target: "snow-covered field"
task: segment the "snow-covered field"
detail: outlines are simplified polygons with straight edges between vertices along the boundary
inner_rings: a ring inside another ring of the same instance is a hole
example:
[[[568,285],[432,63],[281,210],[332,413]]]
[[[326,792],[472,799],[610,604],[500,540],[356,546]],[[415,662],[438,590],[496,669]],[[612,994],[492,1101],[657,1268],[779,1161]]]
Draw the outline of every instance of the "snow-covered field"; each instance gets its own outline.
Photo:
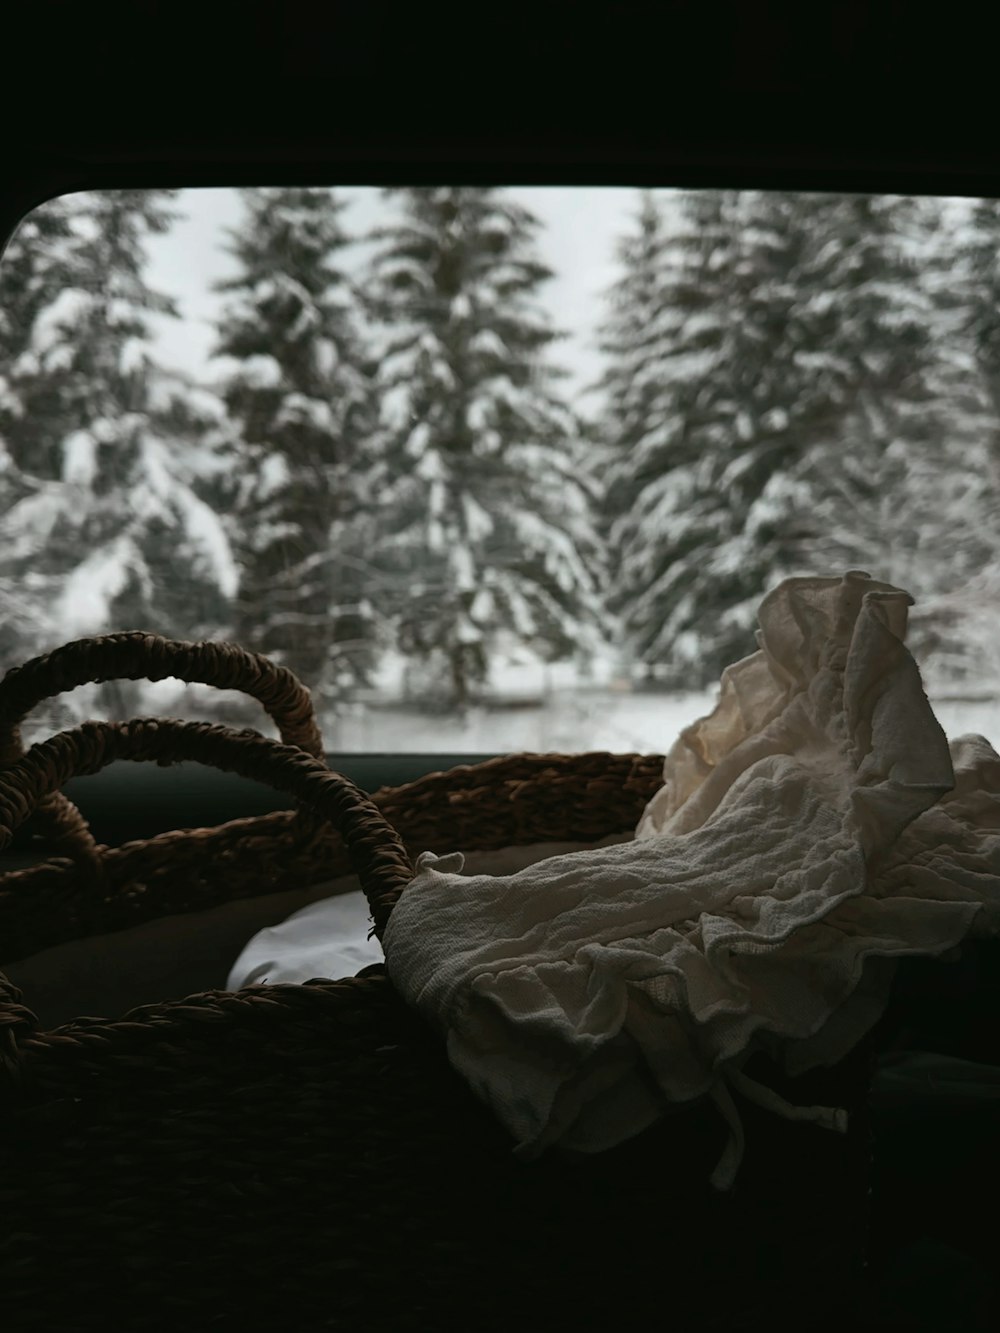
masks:
[[[715,692],[685,695],[654,695],[580,689],[558,692],[543,703],[472,709],[465,718],[427,714],[411,708],[358,706],[353,715],[329,722],[323,729],[330,748],[344,752],[455,752],[475,753],[604,751],[662,753],[673,742],[681,728],[711,709]]]
[[[943,702],[930,696],[935,713],[949,739],[970,733],[983,735],[1000,751],[1000,691],[991,698],[979,700],[959,701],[950,700]]]
[[[442,753],[575,752],[586,751],[665,753],[683,728],[714,709],[719,687],[689,692],[650,692],[634,690],[612,658],[592,660],[589,678],[583,678],[571,663],[542,664],[523,658],[520,665],[507,661],[492,674],[498,702],[471,709],[464,718],[451,714],[435,714],[401,703],[403,662],[388,659],[378,683],[380,697],[355,705],[344,715],[323,720],[323,732],[329,749],[341,752]],[[949,738],[970,732],[982,734],[1000,747],[1000,683],[985,682],[958,695],[928,690],[933,708]]]
[[[495,701],[471,709],[463,717],[455,713],[433,712],[405,700],[398,674],[383,677],[367,702],[354,703],[339,715],[320,718],[326,749],[342,753],[496,754],[518,752],[569,752],[666,753],[682,728],[713,710],[718,688],[686,693],[634,691],[607,661],[592,665],[589,679],[583,679],[570,664],[506,666],[494,677]],[[984,682],[959,694],[929,689],[931,704],[948,737],[978,732],[1000,749],[1000,683]],[[171,678],[142,686],[142,698],[125,712],[232,722],[224,710],[239,698],[231,692],[184,684]],[[73,703],[72,716],[42,708],[32,714],[23,730],[28,744],[84,718],[109,715],[96,698],[96,687],[90,685],[63,697],[62,704]],[[237,721],[276,735],[264,714]]]
[[[357,706],[352,716],[328,721],[323,730],[330,748],[342,752],[409,752],[492,753],[606,750],[612,752],[666,753],[682,728],[711,710],[715,703],[716,691],[687,694],[628,693],[609,689],[556,691],[547,701],[515,707],[474,709],[464,721],[456,717],[430,715],[407,707]],[[970,732],[982,734],[1000,749],[1000,694],[990,699],[932,702],[939,720],[949,738]]]

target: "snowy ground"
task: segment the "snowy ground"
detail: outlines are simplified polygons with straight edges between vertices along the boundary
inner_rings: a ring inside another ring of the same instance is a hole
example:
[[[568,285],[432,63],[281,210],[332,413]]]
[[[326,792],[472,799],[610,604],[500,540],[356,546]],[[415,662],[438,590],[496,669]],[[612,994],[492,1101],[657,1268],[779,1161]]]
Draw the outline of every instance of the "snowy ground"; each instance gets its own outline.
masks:
[[[993,697],[963,701],[950,700],[946,701],[937,700],[931,695],[931,700],[936,715],[948,737],[953,738],[969,733],[979,734],[987,738],[996,749],[1000,750],[1000,690]]]
[[[328,723],[324,730],[331,748],[339,751],[504,753],[520,751],[551,752],[598,751],[663,753],[682,727],[711,709],[715,693],[683,695],[643,695],[603,690],[574,690],[560,691],[541,703],[472,709],[465,718],[429,715],[410,708],[359,706],[351,716]]]
[[[718,689],[685,693],[636,692],[609,667],[601,667],[583,681],[569,664],[549,666],[506,667],[498,679],[495,702],[472,709],[464,716],[431,712],[403,701],[399,680],[384,680],[368,702],[354,704],[342,715],[320,719],[326,748],[340,753],[479,753],[608,751],[612,752],[666,753],[682,728],[713,709]],[[1000,683],[983,683],[975,688],[966,687],[963,694],[929,691],[936,715],[950,738],[969,732],[982,734],[1000,750]],[[124,711],[145,714],[228,721],[224,706],[237,698],[231,692],[186,686],[170,679],[143,687],[141,704]],[[106,714],[93,697],[95,687],[86,687],[61,700],[72,704],[72,716],[42,708],[32,715],[23,731],[28,744],[82,719]],[[275,734],[262,714],[239,722]]]
[[[665,753],[683,727],[713,709],[716,691],[694,694],[651,694],[604,690],[567,690],[553,694],[546,702],[505,708],[476,708],[464,719],[429,715],[401,707],[359,706],[352,716],[328,722],[323,731],[330,748],[343,752],[417,752],[488,753],[604,750],[614,752]],[[936,714],[949,738],[970,732],[982,734],[1000,749],[1000,697],[944,702],[932,700]]]
[[[347,715],[325,720],[323,731],[329,748],[342,752],[491,753],[606,750],[612,752],[666,753],[682,728],[714,709],[719,688],[687,693],[634,691],[612,658],[591,661],[589,678],[582,678],[572,663],[541,664],[523,655],[519,661],[507,661],[494,672],[493,681],[497,702],[470,710],[464,719],[454,715],[435,715],[398,702],[403,692],[403,662],[388,660],[378,682],[381,697],[353,707]],[[930,691],[932,705],[948,737],[974,731],[1000,745],[1000,686],[999,682],[965,689],[962,696]]]

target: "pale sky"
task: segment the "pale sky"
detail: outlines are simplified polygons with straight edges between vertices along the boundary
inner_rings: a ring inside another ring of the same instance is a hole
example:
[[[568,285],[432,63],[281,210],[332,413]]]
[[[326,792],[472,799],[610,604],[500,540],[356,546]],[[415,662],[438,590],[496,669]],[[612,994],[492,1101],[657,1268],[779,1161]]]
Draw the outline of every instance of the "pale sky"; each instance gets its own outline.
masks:
[[[633,229],[639,201],[638,189],[615,187],[518,187],[509,187],[508,193],[528,208],[542,223],[537,237],[538,255],[556,275],[539,294],[551,313],[553,326],[569,336],[557,343],[552,356],[571,374],[564,387],[572,398],[594,383],[602,368],[596,345],[597,327],[606,312],[603,297],[619,274],[616,258],[617,241]],[[185,189],[175,205],[185,216],[166,235],[147,239],[150,285],[177,298],[182,319],[153,319],[161,362],[210,382],[216,373],[209,357],[214,338],[213,322],[221,299],[212,290],[214,282],[236,271],[232,260],[225,252],[225,228],[239,225],[243,208],[236,189]],[[360,236],[393,216],[394,206],[384,201],[377,187],[344,187],[335,192],[348,206],[340,217],[347,233]],[[951,225],[961,225],[967,205],[961,200],[946,200],[946,215]],[[343,253],[344,265],[356,264],[360,273],[367,247],[359,246]],[[665,189],[655,192],[664,204],[679,192]]]
[[[554,326],[570,335],[558,344],[555,355],[573,377],[565,383],[570,393],[579,393],[600,374],[599,356],[594,346],[597,324],[603,316],[602,296],[617,276],[615,253],[617,239],[631,229],[638,202],[637,189],[612,187],[511,187],[507,192],[532,211],[542,223],[537,240],[539,256],[557,275],[540,294],[550,309]],[[160,357],[165,364],[206,379],[213,377],[209,355],[214,336],[212,323],[220,298],[212,292],[212,283],[234,272],[234,263],[224,251],[225,228],[238,225],[242,209],[237,191],[228,188],[183,190],[176,207],[187,216],[166,235],[148,239],[150,285],[178,298],[182,320],[158,320]],[[354,187],[337,190],[338,197],[349,202],[340,219],[349,234],[363,234],[374,224],[388,220],[392,206],[382,202],[379,189]]]

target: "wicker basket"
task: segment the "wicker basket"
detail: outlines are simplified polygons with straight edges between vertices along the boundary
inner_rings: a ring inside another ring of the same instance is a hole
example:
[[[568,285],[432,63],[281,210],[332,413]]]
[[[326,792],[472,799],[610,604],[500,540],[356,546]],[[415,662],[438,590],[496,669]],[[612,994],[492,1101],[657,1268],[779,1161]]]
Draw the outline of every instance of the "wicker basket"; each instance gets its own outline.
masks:
[[[833,1270],[844,1317],[850,1317],[863,1254],[869,1144],[863,1108],[872,1059],[864,1043],[840,1066],[789,1083],[769,1069],[771,1085],[795,1099],[845,1104],[854,1114],[845,1138],[782,1122],[746,1106],[747,1154],[736,1195],[718,1200],[705,1182],[725,1139],[724,1127],[702,1103],[683,1108],[619,1149],[583,1160],[552,1152],[530,1166],[513,1161],[507,1135],[451,1069],[439,1044],[375,966],[356,978],[205,993],[136,1009],[116,1020],[85,1018],[43,1032],[26,998],[0,972],[0,1308],[6,1329],[287,1328],[496,1329],[605,1328],[634,1317],[669,1318],[684,1329],[774,1326]],[[55,943],[326,878],[354,866],[369,901],[379,936],[412,871],[407,850],[597,839],[631,830],[660,781],[661,757],[520,755],[455,770],[368,797],[326,767],[307,693],[291,674],[232,645],[172,643],[149,635],[119,635],[72,644],[9,673],[0,684],[0,727],[6,767],[0,775],[0,845],[29,818],[61,841],[65,855],[0,879],[0,955],[12,961]],[[99,848],[59,788],[71,778],[118,760],[198,761],[272,785],[299,803],[295,811],[172,833],[116,849]],[[169,676],[248,691],[278,724],[282,742],[210,724],[149,719],[84,725],[21,752],[17,724],[40,699],[88,680]]]

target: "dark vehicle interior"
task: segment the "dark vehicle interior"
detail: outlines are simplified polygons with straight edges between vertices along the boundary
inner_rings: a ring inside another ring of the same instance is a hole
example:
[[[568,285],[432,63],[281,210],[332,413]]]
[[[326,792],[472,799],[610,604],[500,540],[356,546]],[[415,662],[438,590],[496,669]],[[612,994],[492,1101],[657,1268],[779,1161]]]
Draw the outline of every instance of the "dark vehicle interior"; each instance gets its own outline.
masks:
[[[376,4],[189,6],[147,0],[127,6],[37,5],[5,22],[8,62],[34,66],[29,87],[5,90],[7,128],[0,182],[0,243],[27,212],[49,198],[81,190],[197,186],[467,184],[588,185],[797,190],[1000,198],[1000,157],[990,110],[989,37],[939,16],[931,32],[901,3],[804,7],[622,3],[585,7],[546,3],[479,13]],[[673,1234],[688,1225],[662,1154],[646,1169],[634,1154],[607,1171],[634,1172],[630,1185],[600,1178],[576,1201],[590,1231],[616,1232],[606,1251],[609,1264],[624,1264],[623,1231],[646,1237],[643,1263],[656,1254],[658,1269],[623,1279],[617,1303],[524,1304],[510,1329],[609,1328],[614,1320],[659,1316],[681,1328],[781,1327],[966,1330],[994,1328],[1000,1311],[996,1258],[997,1130],[1000,1105],[1000,955],[992,944],[966,950],[958,961],[906,960],[873,1041],[867,1102],[868,1143],[852,1203],[834,1197],[839,1158],[821,1164],[838,1228],[863,1235],[864,1273],[858,1285],[833,1269],[827,1289],[795,1290],[796,1309],[781,1301],[791,1282],[783,1258],[801,1199],[777,1167],[755,1203],[753,1173],[740,1206],[753,1253],[730,1268],[726,1255],[689,1276],[687,1250],[672,1258]],[[288,809],[294,804],[261,783],[189,764],[166,768],[117,764],[66,786],[99,841],[113,846],[165,832]],[[326,761],[367,793],[489,758],[491,754],[331,753]],[[289,1328],[341,1327],[340,1322],[295,1321],[295,1224],[286,1217],[288,1277],[284,1296],[260,1308]],[[371,1327],[402,1328],[399,1288],[366,1269]],[[42,1327],[27,1310],[6,1308],[3,1234],[19,1227],[6,1207],[0,1225],[0,1321],[9,1329]],[[427,1328],[494,1328],[483,1309],[448,1308],[447,1295]],[[702,1283],[702,1324],[686,1305],[678,1323],[672,1314],[675,1288]],[[25,865],[45,848],[23,836],[0,856],[2,871]],[[226,1325],[219,1310],[185,1316],[185,1327],[254,1327],[248,1301],[239,1324]],[[322,1280],[359,1281],[349,1259]],[[565,1223],[554,1214],[524,1220],[551,1233]],[[319,1271],[316,1248],[301,1244],[302,1263]],[[51,89],[37,115],[32,100],[41,80]],[[836,1266],[843,1258],[825,1238],[824,1261]],[[128,1282],[109,1257],[106,1282]],[[690,1215],[692,1228],[715,1225],[708,1213]],[[85,1312],[63,1328],[92,1328]]]

